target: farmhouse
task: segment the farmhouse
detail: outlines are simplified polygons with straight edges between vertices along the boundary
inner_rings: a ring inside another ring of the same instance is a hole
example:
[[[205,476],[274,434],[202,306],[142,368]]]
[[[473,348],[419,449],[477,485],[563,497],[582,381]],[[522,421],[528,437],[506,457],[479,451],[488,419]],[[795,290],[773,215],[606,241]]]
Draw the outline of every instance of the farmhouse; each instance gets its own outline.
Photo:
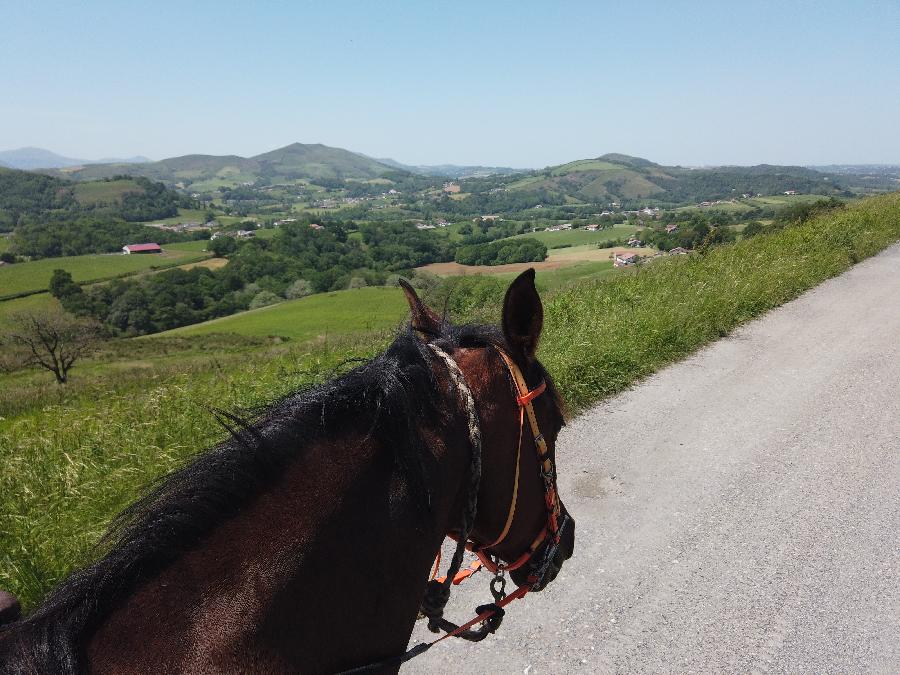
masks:
[[[674,223],[667,225],[665,229],[667,234],[671,234],[678,231],[678,225]]]
[[[162,253],[162,249],[157,243],[144,243],[140,244],[125,245],[122,250],[126,254],[160,253]]]
[[[625,252],[614,253],[614,267],[622,267],[636,264],[638,260],[637,254]]]
[[[443,192],[452,194],[456,194],[460,192],[461,188],[459,184],[451,182],[443,183]]]
[[[244,239],[255,237],[255,232],[247,230],[238,230],[236,234],[237,238]]]
[[[797,195],[799,191],[795,190],[788,190],[783,192],[784,195]]]

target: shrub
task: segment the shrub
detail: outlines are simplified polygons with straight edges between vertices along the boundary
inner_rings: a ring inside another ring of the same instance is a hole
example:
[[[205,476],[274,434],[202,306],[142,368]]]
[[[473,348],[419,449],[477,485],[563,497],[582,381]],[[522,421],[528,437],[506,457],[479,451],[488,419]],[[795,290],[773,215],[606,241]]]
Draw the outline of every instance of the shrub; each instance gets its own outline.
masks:
[[[287,288],[284,295],[288,299],[297,299],[312,294],[313,290],[312,284],[308,280],[302,279],[298,279]]]
[[[282,299],[279,296],[272,292],[267,290],[263,290],[256,294],[250,304],[250,309],[255,309],[277,303]]]

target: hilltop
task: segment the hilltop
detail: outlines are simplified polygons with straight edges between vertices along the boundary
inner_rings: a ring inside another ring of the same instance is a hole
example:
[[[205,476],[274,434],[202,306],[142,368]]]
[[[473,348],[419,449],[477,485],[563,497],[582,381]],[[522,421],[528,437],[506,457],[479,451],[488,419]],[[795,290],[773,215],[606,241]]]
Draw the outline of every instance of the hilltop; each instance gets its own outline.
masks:
[[[775,194],[791,190],[806,193],[831,194],[841,190],[834,176],[803,167],[763,165],[745,167],[733,166],[702,168],[669,167],[660,165],[646,159],[611,152],[593,159],[584,159],[544,169],[509,183],[506,188],[512,191],[544,191],[563,195],[567,201],[595,203],[600,202],[615,202],[654,201],[664,203],[685,203],[693,201],[728,198],[746,193]]]
[[[285,147],[250,157],[193,154],[141,164],[97,164],[66,169],[51,173],[75,180],[96,180],[126,173],[133,176],[142,176],[181,188],[204,191],[259,182],[274,183],[309,181],[373,180],[398,170],[397,169],[362,155],[338,148],[317,144],[294,143]]]

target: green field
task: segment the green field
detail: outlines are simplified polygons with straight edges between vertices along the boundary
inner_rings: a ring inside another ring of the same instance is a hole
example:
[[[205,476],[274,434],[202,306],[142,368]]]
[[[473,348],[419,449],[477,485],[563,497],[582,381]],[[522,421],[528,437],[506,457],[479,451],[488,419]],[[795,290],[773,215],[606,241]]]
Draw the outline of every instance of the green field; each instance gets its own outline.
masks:
[[[54,298],[48,293],[39,293],[23,297],[0,301],[0,336],[12,326],[8,318],[14,314],[20,312],[40,312],[45,311],[50,308],[52,304],[56,302]]]
[[[575,229],[552,232],[542,231],[517,235],[517,238],[527,237],[539,240],[550,249],[588,244],[594,244],[612,239],[628,238],[640,228],[629,225],[616,225],[612,227],[594,232],[581,229]]]
[[[121,201],[122,197],[129,193],[144,193],[144,189],[138,186],[133,179],[90,182],[77,184],[73,187],[74,198],[81,204],[93,204],[99,202],[114,202]]]
[[[146,221],[148,223],[160,223],[172,225],[176,224],[193,222],[203,224],[205,221],[206,211],[202,210],[186,209],[179,209],[178,215],[169,218]]]
[[[251,409],[333,376],[349,358],[369,358],[390,339],[385,331],[364,334],[343,344],[338,340],[314,345],[291,342],[244,353],[220,353],[211,334],[198,341],[197,351],[208,341],[217,348],[204,356],[181,362],[171,353],[164,362],[134,346],[135,354],[147,363],[127,376],[107,365],[106,373],[81,391],[77,378],[63,388],[51,385],[16,398],[14,411],[0,415],[0,585],[18,595],[28,610],[68,572],[103,552],[95,546],[112,517],[156,480],[226,435],[209,409]],[[900,192],[866,200],[813,217],[804,223],[690,256],[676,256],[600,280],[584,280],[547,294],[540,355],[573,413],[577,412],[734,330],[737,326],[793,298],[900,239]],[[400,290],[370,288],[332,295],[332,309],[346,297],[354,308],[343,320],[344,330],[365,330],[368,320],[388,325],[404,312]],[[297,301],[271,308],[276,334],[306,316],[331,313],[326,303],[313,312],[310,305]],[[0,374],[0,405],[16,396],[21,376]],[[393,292],[398,313],[393,318],[374,298]],[[262,323],[266,311],[261,310],[231,319]],[[166,340],[142,338],[132,343],[166,349]],[[498,307],[483,307],[497,317]],[[246,332],[269,330],[250,326]],[[328,300],[328,295],[305,300]]]
[[[397,325],[405,314],[407,307],[403,294],[398,287],[371,287],[314,295],[261,308],[161,333],[161,337],[203,335],[219,333],[231,333],[256,336],[280,336],[302,341],[389,328]]]
[[[46,290],[55,269],[64,269],[72,274],[74,281],[81,283],[87,283],[104,280],[148,270],[175,266],[203,259],[209,256],[194,249],[180,250],[179,246],[195,247],[206,242],[188,242],[184,244],[165,245],[163,254],[132,255],[116,254],[103,254],[50,258],[0,267],[0,300],[30,293]]]

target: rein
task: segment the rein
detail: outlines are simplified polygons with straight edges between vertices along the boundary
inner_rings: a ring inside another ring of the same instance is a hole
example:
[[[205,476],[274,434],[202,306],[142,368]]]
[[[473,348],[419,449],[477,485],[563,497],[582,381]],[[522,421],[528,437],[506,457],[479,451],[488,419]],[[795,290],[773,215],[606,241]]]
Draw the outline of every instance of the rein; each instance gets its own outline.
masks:
[[[449,534],[457,543],[448,571],[443,577],[437,577],[441,556],[439,551],[420,611],[427,617],[429,630],[435,634],[444,629],[445,635],[430,642],[422,642],[398,656],[340,672],[345,675],[400,665],[423,653],[439,642],[451,637],[459,637],[471,641],[480,641],[499,628],[504,616],[504,607],[540,585],[558,550],[562,533],[568,521],[567,515],[560,521],[561,508],[556,487],[555,469],[544,437],[540,430],[532,401],[546,391],[546,381],[542,381],[535,389],[529,390],[522,371],[504,351],[497,349],[512,377],[516,388],[516,401],[519,408],[519,436],[512,496],[505,525],[496,539],[487,545],[477,546],[469,540],[477,513],[477,499],[481,477],[481,434],[474,398],[462,372],[451,356],[434,344],[428,344],[432,351],[445,363],[455,387],[459,391],[466,411],[471,453],[466,505],[460,535]],[[492,558],[489,551],[505,540],[514,522],[517,507],[523,433],[526,417],[534,440],[544,489],[547,522],[527,550],[511,563],[503,564],[498,557]],[[483,566],[494,575],[489,586],[494,602],[476,607],[476,616],[463,624],[457,625],[442,617],[449,598],[451,585],[457,585],[479,571]],[[505,573],[519,568],[530,562],[532,567],[526,583],[507,595],[505,591]],[[459,572],[466,548],[478,557],[466,570]],[[532,559],[549,537],[550,541],[539,560]],[[473,630],[476,623],[482,626]]]

